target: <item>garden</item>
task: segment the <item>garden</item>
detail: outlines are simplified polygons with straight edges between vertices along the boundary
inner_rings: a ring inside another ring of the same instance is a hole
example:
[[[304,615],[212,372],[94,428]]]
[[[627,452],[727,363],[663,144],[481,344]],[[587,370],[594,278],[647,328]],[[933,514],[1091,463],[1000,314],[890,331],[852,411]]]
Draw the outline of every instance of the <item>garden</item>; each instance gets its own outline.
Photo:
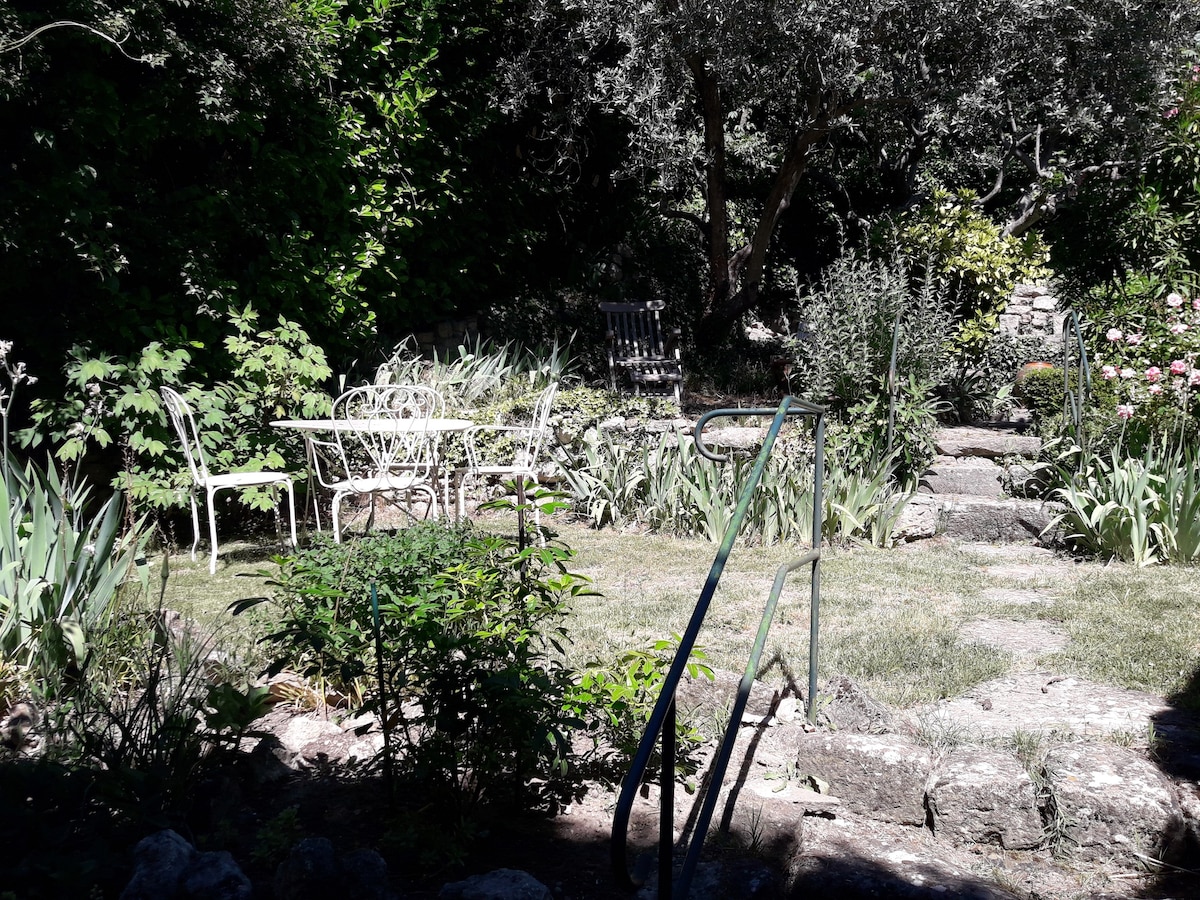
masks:
[[[608,861],[619,794],[634,796],[630,841],[638,867],[653,867],[658,809],[677,804],[676,826],[700,832],[714,897],[762,876],[783,895],[893,893],[926,877],[928,890],[1027,898],[1174,896],[1194,892],[1200,848],[1195,756],[1200,737],[1200,55],[1191,5],[1000,3],[966,23],[950,0],[867,11],[848,1],[801,13],[764,3],[637,6],[600,0],[274,0],[270,3],[58,0],[0,7],[0,151],[11,175],[0,188],[0,493],[0,845],[9,848],[0,899],[76,897],[458,896],[448,884],[497,869],[521,869],[559,900],[626,896]],[[952,428],[1020,435],[1038,447],[1029,458],[995,453],[995,503],[1038,509],[1039,525],[1011,544],[955,536],[943,511],[917,540],[913,527]],[[600,304],[653,300],[682,371],[681,393],[614,352]],[[389,458],[365,487],[357,471],[381,429],[348,405],[357,390],[412,404],[374,417],[439,421],[421,477]],[[736,689],[778,573],[819,548],[819,629],[805,576],[784,583],[748,701]],[[970,764],[999,770],[1012,818],[980,825],[956,804]],[[885,810],[836,765],[854,754],[914,760]],[[641,780],[627,777],[671,673],[682,674],[665,778],[658,744]],[[209,499],[180,442],[178,408],[194,419],[197,451],[227,489]],[[1117,783],[1144,811],[1126,815],[1075,789]],[[726,729],[737,745],[726,786],[708,781]],[[711,792],[725,812],[706,833],[692,810]],[[712,588],[707,618],[692,622],[698,596]]]

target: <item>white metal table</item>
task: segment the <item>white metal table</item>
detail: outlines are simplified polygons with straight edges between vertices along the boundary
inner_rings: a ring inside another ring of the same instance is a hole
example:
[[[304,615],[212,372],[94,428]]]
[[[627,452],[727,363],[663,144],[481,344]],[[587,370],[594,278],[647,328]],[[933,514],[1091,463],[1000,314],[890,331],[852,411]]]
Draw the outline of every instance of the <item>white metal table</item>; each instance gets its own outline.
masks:
[[[309,467],[308,480],[309,493],[314,499],[314,512],[316,512],[316,496],[313,490],[313,467],[316,463],[314,455],[316,451],[313,441],[315,434],[341,432],[403,433],[408,432],[421,432],[441,434],[467,431],[476,424],[470,420],[453,418],[397,418],[376,417],[367,419],[297,419],[275,420],[269,423],[272,427],[302,432],[306,443],[306,458]],[[442,481],[444,507],[449,510],[449,486],[441,469],[440,461],[435,453],[434,463],[437,478]],[[317,527],[320,531],[320,518],[317,512]]]

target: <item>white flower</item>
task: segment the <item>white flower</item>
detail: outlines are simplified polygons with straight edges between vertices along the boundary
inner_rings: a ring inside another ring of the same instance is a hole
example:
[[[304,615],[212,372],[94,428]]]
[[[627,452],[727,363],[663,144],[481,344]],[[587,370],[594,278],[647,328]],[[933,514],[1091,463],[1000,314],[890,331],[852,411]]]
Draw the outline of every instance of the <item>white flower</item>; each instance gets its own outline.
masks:
[[[1106,334],[1107,340],[1114,342],[1121,341],[1124,336],[1123,332],[1119,329],[1114,327],[1109,329]]]
[[[1169,307],[1176,309],[1182,306],[1184,302],[1184,298],[1178,293],[1172,292],[1166,297],[1166,302]]]

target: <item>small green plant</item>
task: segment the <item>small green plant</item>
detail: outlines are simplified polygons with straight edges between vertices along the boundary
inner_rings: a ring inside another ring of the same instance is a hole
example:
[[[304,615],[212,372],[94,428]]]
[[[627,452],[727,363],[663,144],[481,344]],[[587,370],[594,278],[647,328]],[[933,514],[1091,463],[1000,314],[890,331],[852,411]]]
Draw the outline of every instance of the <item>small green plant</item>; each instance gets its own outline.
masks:
[[[578,674],[576,684],[567,697],[567,709],[574,716],[584,721],[605,760],[601,770],[621,776],[631,763],[679,646],[680,636],[674,633],[670,638],[657,640],[647,647],[626,650],[609,664],[594,663],[587,666]],[[687,715],[676,717],[676,772],[687,781],[694,776],[699,766],[698,752],[705,739]],[[701,648],[692,648],[686,669],[688,677],[714,679],[713,671],[705,664],[706,655]],[[651,781],[658,774],[661,764],[652,759],[645,776]]]
[[[252,843],[250,858],[256,863],[266,866],[275,866],[279,864],[302,837],[304,832],[299,820],[299,808],[296,804],[285,808],[260,826]]]
[[[569,601],[587,590],[587,580],[569,571],[570,551],[555,545],[518,549],[510,539],[488,535],[467,524],[421,523],[396,534],[374,533],[354,542],[333,545],[326,540],[279,561],[280,571],[274,581],[280,626],[265,638],[275,671],[287,665],[331,685],[366,685],[365,705],[393,724],[401,742],[393,748],[399,773],[433,790],[449,790],[454,801],[469,806],[486,796],[526,791],[532,777],[562,775],[570,751],[565,733],[572,723],[563,713],[562,698],[571,681],[557,654],[567,638],[563,623]],[[380,623],[377,637],[371,602],[371,584],[376,585]],[[264,597],[235,603],[235,613],[257,606]]]
[[[896,344],[895,370],[921,380],[938,379],[948,360],[947,346],[953,327],[952,311],[937,281],[926,279],[916,290],[912,290],[909,266],[902,259],[880,260],[847,253],[833,263],[800,301],[800,334],[789,342],[792,367],[791,382],[806,399],[831,406],[835,411],[850,408],[876,395],[875,386],[888,377]]]
[[[1063,370],[1055,365],[1044,368],[1036,368],[1027,370],[1015,388],[1015,393],[1032,415],[1036,424],[1044,423],[1062,413],[1066,390]]]

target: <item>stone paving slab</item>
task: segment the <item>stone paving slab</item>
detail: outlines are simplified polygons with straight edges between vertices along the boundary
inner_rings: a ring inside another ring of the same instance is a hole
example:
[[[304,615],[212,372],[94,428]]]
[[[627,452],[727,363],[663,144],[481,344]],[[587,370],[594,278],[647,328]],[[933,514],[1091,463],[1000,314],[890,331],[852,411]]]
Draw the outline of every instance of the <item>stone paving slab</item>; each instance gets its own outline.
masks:
[[[1045,671],[1013,674],[981,684],[961,696],[909,711],[913,721],[931,715],[963,727],[972,737],[989,738],[1009,736],[1017,731],[1061,732],[1081,737],[1101,738],[1117,733],[1129,734],[1140,740],[1147,739],[1151,725],[1172,717],[1175,711],[1163,698],[1147,693],[1117,688],[1077,678],[1060,676]]]

